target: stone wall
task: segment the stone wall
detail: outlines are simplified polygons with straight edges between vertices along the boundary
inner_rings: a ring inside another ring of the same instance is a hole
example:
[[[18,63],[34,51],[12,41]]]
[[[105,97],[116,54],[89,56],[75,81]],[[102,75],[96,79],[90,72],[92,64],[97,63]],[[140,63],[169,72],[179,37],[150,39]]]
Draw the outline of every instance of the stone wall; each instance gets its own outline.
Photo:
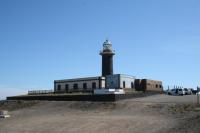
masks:
[[[155,80],[145,79],[136,79],[135,82],[135,87],[137,91],[163,91],[163,88],[162,81]]]

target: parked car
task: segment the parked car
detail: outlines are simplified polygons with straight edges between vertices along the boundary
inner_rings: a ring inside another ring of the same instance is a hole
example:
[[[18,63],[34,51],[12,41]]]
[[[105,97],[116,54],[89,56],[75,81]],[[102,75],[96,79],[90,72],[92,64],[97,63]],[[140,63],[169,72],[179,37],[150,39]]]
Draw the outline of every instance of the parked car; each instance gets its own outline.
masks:
[[[192,93],[193,94],[195,94],[199,91],[192,89],[191,89]]]
[[[186,95],[191,95],[192,93],[191,89],[184,88],[185,94]]]
[[[175,95],[176,93],[175,89],[170,89],[172,90],[168,90],[167,94],[170,95]]]
[[[185,95],[185,93],[184,89],[177,89],[179,88],[175,89],[169,90],[167,94],[170,95]]]

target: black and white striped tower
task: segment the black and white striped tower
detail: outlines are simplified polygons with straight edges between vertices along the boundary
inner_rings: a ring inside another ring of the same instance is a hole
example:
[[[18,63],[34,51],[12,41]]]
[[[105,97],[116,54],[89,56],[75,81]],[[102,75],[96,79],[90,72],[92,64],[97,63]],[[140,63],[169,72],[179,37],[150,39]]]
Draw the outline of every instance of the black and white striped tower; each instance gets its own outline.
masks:
[[[113,55],[115,55],[114,51],[112,50],[112,46],[111,42],[108,41],[108,38],[103,44],[103,49],[100,53],[100,54],[102,57],[102,76],[111,75],[113,74]]]

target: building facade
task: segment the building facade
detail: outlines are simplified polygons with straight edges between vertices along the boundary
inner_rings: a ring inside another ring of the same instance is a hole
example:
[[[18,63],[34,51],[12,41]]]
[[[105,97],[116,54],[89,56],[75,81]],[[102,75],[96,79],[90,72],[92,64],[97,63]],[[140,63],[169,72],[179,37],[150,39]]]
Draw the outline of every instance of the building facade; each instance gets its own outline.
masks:
[[[163,91],[163,88],[162,81],[155,80],[145,79],[136,79],[135,82],[135,89],[139,91]]]
[[[77,92],[83,91],[84,92],[93,91],[94,89],[101,88],[105,88],[105,77],[104,77],[98,76],[100,77],[93,77],[81,78],[71,79],[59,80],[55,80],[54,83],[54,92],[60,93]]]
[[[119,74],[113,74],[115,75],[110,75],[106,76],[106,88],[115,88],[119,89],[128,88],[134,89],[135,88],[134,84],[135,82],[135,78],[136,77],[127,75]]]
[[[74,79],[56,80],[54,82],[54,92],[61,93],[78,92],[91,92],[95,89],[105,89],[103,88],[110,89],[121,89],[126,88],[131,89],[135,89],[134,82],[135,84],[135,77],[127,75],[117,74],[113,74],[115,75],[108,75],[105,77],[99,76],[101,77],[96,77],[78,78]]]

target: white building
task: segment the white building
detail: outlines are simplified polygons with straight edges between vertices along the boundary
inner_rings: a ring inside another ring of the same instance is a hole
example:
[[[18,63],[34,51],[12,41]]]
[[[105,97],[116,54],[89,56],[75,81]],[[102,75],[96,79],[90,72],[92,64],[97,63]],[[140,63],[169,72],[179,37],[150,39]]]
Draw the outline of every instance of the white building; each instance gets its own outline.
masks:
[[[105,77],[101,76],[97,77],[95,77],[79,78],[73,79],[55,80],[54,83],[54,91],[58,93],[73,92],[83,92],[92,91],[95,89],[100,89],[104,88],[108,89],[112,88],[113,89],[117,89],[130,88],[134,89],[134,87],[135,77],[127,75],[117,74],[114,75],[109,75]]]
[[[69,92],[86,91],[92,91],[97,88],[105,88],[105,77],[98,76],[100,77],[94,77],[80,78],[72,79],[56,80],[54,82],[54,91],[57,92],[63,93],[64,92]]]
[[[130,88],[134,89],[135,88],[134,85],[135,81],[135,77],[134,76],[119,74],[116,74],[112,75],[107,75],[106,78],[106,88],[115,88],[117,89]]]
[[[161,89],[157,87],[159,86],[157,85],[162,86],[162,82],[158,81],[154,81],[145,79],[142,80],[138,79],[136,80],[134,76],[119,74],[113,74],[113,56],[115,55],[115,51],[112,49],[112,45],[110,41],[106,40],[103,44],[103,50],[99,52],[102,57],[102,76],[93,77],[81,78],[72,79],[56,80],[54,82],[54,92],[58,93],[73,92],[83,91],[82,92],[88,91],[92,91],[95,89],[123,89],[128,88],[126,89],[147,90],[157,90],[161,91]],[[150,88],[149,85],[154,86]]]
[[[59,80],[55,80],[54,83],[54,92],[61,93],[67,92],[88,91],[92,91],[95,89],[103,89],[101,88],[112,89],[133,88],[134,88],[135,77],[127,75],[117,74],[113,74],[113,56],[115,55],[115,51],[112,49],[112,45],[110,41],[106,40],[103,44],[103,50],[99,52],[102,57],[102,76],[93,77],[81,78],[71,79]]]

